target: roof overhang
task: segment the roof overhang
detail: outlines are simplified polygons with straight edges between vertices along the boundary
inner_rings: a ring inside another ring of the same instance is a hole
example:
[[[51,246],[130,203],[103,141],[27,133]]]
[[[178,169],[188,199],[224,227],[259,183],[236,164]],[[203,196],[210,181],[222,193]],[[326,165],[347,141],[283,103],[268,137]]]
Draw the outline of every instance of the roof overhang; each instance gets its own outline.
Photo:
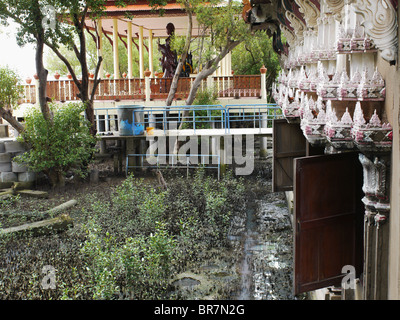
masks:
[[[144,37],[148,37],[151,29],[153,37],[160,38],[167,37],[166,27],[168,23],[173,23],[175,27],[175,34],[178,36],[185,36],[187,32],[188,17],[185,11],[177,1],[168,1],[167,5],[159,9],[154,9],[149,6],[147,1],[137,0],[135,4],[131,4],[124,7],[115,6],[114,1],[107,1],[105,4],[104,17],[101,16],[103,32],[107,34],[113,34],[114,19],[116,19],[118,24],[118,32],[121,37],[127,37],[128,22],[131,22],[132,28],[132,33],[135,38],[139,32],[141,26],[143,30]],[[195,37],[201,35],[195,15],[193,18],[193,27],[192,36]],[[86,20],[86,27],[91,30],[96,30],[96,21],[90,18]]]

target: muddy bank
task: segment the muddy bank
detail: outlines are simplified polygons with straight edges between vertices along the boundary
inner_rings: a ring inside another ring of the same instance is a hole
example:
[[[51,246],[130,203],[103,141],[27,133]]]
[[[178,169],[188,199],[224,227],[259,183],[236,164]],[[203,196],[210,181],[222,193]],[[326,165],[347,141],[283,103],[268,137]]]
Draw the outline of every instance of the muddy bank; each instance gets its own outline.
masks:
[[[183,299],[223,299],[246,300],[288,300],[295,299],[292,293],[292,269],[293,261],[292,230],[289,211],[283,193],[271,193],[271,162],[258,163],[258,170],[250,177],[246,177],[245,181],[247,197],[246,210],[235,214],[231,222],[231,228],[227,237],[230,245],[225,249],[218,248],[204,253],[200,260],[190,268],[172,280],[173,289],[171,297]]]

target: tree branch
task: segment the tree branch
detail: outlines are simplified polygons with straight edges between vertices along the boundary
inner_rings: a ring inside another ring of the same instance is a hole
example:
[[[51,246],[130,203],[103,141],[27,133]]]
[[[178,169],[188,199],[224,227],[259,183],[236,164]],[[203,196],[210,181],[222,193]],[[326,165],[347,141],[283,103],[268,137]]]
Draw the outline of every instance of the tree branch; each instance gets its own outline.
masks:
[[[81,84],[77,78],[75,73],[70,63],[61,53],[54,45],[48,42],[46,42],[46,45],[53,50],[53,52],[57,55],[59,59],[63,61],[71,75],[75,84],[78,88],[79,92],[82,89]]]
[[[90,101],[93,101],[94,99],[95,93],[97,89],[99,82],[100,84],[101,78],[98,78],[98,76],[102,61],[103,61],[103,57],[101,55],[98,60],[97,66],[96,67],[94,79],[95,79],[90,98]]]

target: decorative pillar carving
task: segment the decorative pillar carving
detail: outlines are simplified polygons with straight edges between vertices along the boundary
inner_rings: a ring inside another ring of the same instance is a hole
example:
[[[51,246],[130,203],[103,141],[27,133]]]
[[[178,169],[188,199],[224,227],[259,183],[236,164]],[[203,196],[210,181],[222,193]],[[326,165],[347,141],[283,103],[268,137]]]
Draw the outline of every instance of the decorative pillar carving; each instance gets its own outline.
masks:
[[[307,27],[311,28],[315,28],[317,25],[317,20],[320,14],[320,12],[318,8],[309,0],[295,0],[295,2],[300,6],[299,10],[304,16],[304,20],[306,21]]]
[[[388,283],[387,284],[388,248],[388,236],[389,230],[387,222],[390,211],[390,201],[389,196],[390,188],[389,184],[390,170],[390,154],[386,153],[378,154],[376,153],[367,155],[360,153],[359,158],[363,168],[363,191],[365,195],[362,201],[365,206],[365,211],[364,240],[365,244],[364,261],[364,299],[372,299],[377,300],[382,299],[386,299]]]
[[[343,16],[342,10],[343,10],[345,4],[344,0],[325,0],[325,2],[329,10],[333,13],[334,17],[336,20],[341,21]]]

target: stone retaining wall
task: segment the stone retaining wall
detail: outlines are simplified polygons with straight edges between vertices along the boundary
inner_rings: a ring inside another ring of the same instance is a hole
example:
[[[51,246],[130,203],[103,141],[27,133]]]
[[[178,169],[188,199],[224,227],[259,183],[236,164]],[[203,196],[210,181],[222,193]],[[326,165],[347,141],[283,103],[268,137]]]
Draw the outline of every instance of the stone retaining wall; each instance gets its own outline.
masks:
[[[13,160],[15,156],[22,154],[28,150],[23,144],[15,140],[7,139],[5,140],[0,140],[0,186],[4,188],[5,187],[9,187],[15,182],[24,182],[31,183],[35,181],[36,177],[35,173],[29,171],[27,166],[18,163]]]

